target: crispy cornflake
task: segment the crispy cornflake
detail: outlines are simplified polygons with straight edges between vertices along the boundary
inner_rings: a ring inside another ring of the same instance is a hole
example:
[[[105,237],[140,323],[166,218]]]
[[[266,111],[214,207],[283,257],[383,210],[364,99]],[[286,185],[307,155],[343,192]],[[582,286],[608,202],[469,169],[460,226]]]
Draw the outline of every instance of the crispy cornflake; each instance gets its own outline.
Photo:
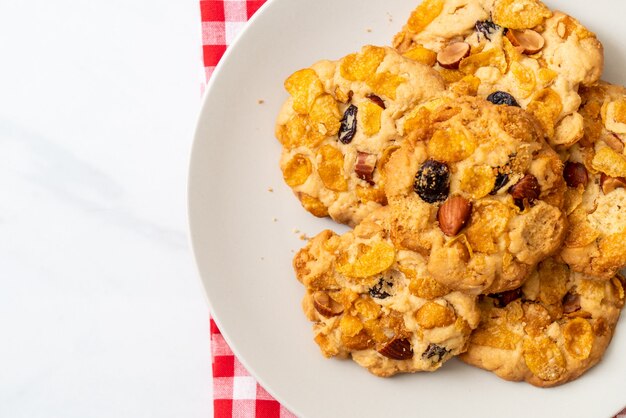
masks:
[[[507,37],[503,37],[503,41],[504,51],[506,59],[508,66],[507,70],[509,70],[512,63],[514,62],[518,62],[522,59],[522,54],[518,48],[513,45]]]
[[[472,166],[463,171],[460,184],[461,190],[472,196],[473,199],[479,199],[488,195],[494,188],[496,180],[496,176],[492,167],[484,165],[479,166]]]
[[[349,102],[351,99],[352,92],[351,91],[347,92],[344,92],[338,85],[335,89],[335,99],[340,102],[345,104]]]
[[[563,327],[564,343],[565,349],[575,358],[579,360],[585,360],[590,356],[594,341],[594,334],[591,324],[586,320],[582,318],[576,318],[569,322]]]
[[[312,106],[316,98],[321,95],[324,91],[323,85],[315,71],[309,68],[295,72],[285,80],[284,86],[293,99],[293,109],[298,113],[303,114],[307,114]]]
[[[387,204],[387,200],[386,195],[383,188],[377,187],[364,187],[360,185],[356,185],[356,193],[359,199],[362,203],[373,202],[383,205]]]
[[[441,14],[446,0],[425,0],[413,11],[408,21],[407,26],[408,30],[414,33],[420,33],[435,19]]]
[[[374,93],[380,96],[385,96],[394,100],[396,99],[396,89],[407,80],[404,77],[387,72],[375,74],[366,80],[367,85],[371,88]]]
[[[328,358],[338,355],[339,351],[335,344],[329,339],[327,335],[320,333],[314,336],[314,341],[317,343],[321,350],[323,355]]]
[[[513,62],[510,67],[511,72],[515,79],[517,88],[518,88],[520,97],[524,99],[528,97],[532,94],[535,89],[536,85],[535,75],[533,71],[518,62]]]
[[[384,173],[384,168],[393,154],[395,152],[400,149],[400,146],[396,145],[392,145],[384,149],[382,154],[378,162],[378,168],[379,172]]]
[[[481,327],[474,331],[471,337],[471,343],[475,345],[483,346],[507,350],[514,350],[521,339],[521,336],[513,332],[504,324],[488,324]]]
[[[363,324],[357,317],[350,315],[346,314],[341,317],[340,323],[340,329],[343,335],[348,337],[352,337],[358,334],[363,328]]]
[[[358,314],[366,320],[376,319],[380,315],[381,307],[369,297],[363,296],[357,300],[354,304],[355,309]]]
[[[405,134],[413,131],[418,128],[422,126],[427,126],[426,124],[430,122],[430,111],[426,108],[422,106],[417,108],[413,111],[406,117],[403,130]]]
[[[318,173],[325,187],[331,190],[338,192],[346,191],[348,188],[348,184],[344,174],[344,157],[341,151],[331,145],[328,144],[321,147],[318,151]]]
[[[416,296],[421,298],[430,300],[442,297],[450,293],[450,289],[440,283],[431,277],[421,278],[414,277],[410,279],[409,290],[412,294]]]
[[[403,55],[408,58],[417,62],[430,66],[434,66],[437,61],[437,53],[420,45],[417,45],[404,53]]]
[[[533,28],[543,23],[544,19],[551,17],[552,13],[544,4],[537,0],[497,0],[494,6],[492,17],[495,24],[510,29],[528,29]]]
[[[374,341],[364,328],[363,330],[356,335],[349,337],[343,334],[341,336],[341,342],[347,349],[356,351],[371,348],[374,346]]]
[[[428,300],[423,306],[419,308],[415,315],[415,319],[420,326],[425,329],[430,329],[448,326],[454,323],[456,319],[455,311],[450,308]]]
[[[278,128],[277,132],[277,136],[285,147],[289,149],[295,148],[301,146],[305,146],[311,148],[315,148],[324,140],[326,136],[322,134],[316,129],[312,129],[309,124],[309,120],[307,116],[301,115],[294,115],[285,125]]]
[[[564,244],[566,247],[573,248],[580,248],[590,244],[598,238],[600,234],[596,229],[591,226],[587,218],[587,213],[583,207],[579,207],[571,213],[568,218],[569,221],[568,230]]]
[[[554,381],[560,378],[565,372],[565,361],[562,353],[556,344],[551,340],[544,336],[536,338],[526,338],[523,343],[524,357],[525,362],[531,372],[536,376],[545,381]]]
[[[557,24],[557,28],[563,28],[562,30],[563,34],[562,38],[565,39],[569,38],[573,33],[581,40],[592,37],[596,37],[593,33],[589,31],[576,20],[570,16],[564,16]],[[560,35],[560,29],[559,32]]]
[[[472,248],[476,251],[488,254],[495,254],[498,250],[497,245],[512,215],[512,209],[508,206],[502,203],[495,201],[487,201],[480,204],[475,204],[472,213],[469,226],[466,229],[466,236]]]
[[[542,68],[538,70],[537,76],[538,80],[542,85],[544,88],[549,86],[553,83],[556,78],[558,74],[558,73],[553,70],[546,68]]]
[[[598,151],[592,161],[592,167],[596,170],[606,174],[611,177],[626,177],[626,157],[617,153],[609,147],[605,147]]]
[[[527,111],[533,114],[539,121],[548,137],[554,137],[555,124],[559,117],[563,108],[560,96],[552,88],[547,88],[537,93],[527,107]]]
[[[378,105],[372,102],[364,102],[360,107],[357,116],[360,121],[363,128],[364,134],[368,136],[372,136],[376,134],[380,131],[381,127],[381,117],[383,109]]]
[[[385,57],[386,53],[384,48],[373,46],[367,46],[359,53],[351,54],[342,59],[340,65],[340,72],[342,77],[351,81],[366,81],[371,75],[375,73],[378,67]]]
[[[451,129],[443,129],[435,131],[432,137],[428,142],[427,149],[430,157],[438,161],[449,162],[457,162],[463,160],[471,155],[475,151],[477,144],[471,133],[449,128]]]
[[[440,68],[442,69],[438,69],[439,74],[441,75],[445,82],[448,85],[459,81],[464,78],[466,74],[458,70],[446,69]]]
[[[481,83],[481,79],[473,75],[467,75],[457,82],[452,85],[451,88],[453,92],[460,96],[476,96]]]
[[[316,99],[310,111],[309,117],[311,126],[325,136],[332,136],[336,135],[339,129],[342,115],[340,113],[337,103],[332,96],[328,94],[324,94]]]
[[[506,58],[503,50],[497,48],[493,48],[479,53],[473,54],[461,61],[459,65],[459,70],[465,74],[472,75],[480,68],[485,67],[494,67],[499,69],[501,73],[505,73],[508,67]]]
[[[283,176],[288,186],[293,187],[304,184],[312,172],[312,165],[309,159],[305,156],[301,154],[296,154],[283,168]]]
[[[328,208],[318,199],[307,194],[300,194],[299,198],[303,207],[309,212],[315,216],[320,218],[328,216]]]
[[[372,246],[366,248],[364,252],[357,257],[355,261],[351,263],[340,264],[336,267],[338,272],[346,276],[356,278],[367,278],[380,273],[391,267],[395,260],[395,250],[393,246],[384,242],[377,242]]]

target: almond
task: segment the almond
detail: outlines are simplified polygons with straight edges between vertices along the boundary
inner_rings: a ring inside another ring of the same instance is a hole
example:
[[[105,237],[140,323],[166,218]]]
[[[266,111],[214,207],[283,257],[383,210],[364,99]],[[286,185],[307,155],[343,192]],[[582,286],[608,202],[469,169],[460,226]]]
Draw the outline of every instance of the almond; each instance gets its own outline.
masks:
[[[586,168],[583,164],[571,161],[566,163],[563,174],[565,180],[568,186],[572,188],[576,188],[580,185],[583,185],[583,188],[587,186],[588,182],[588,173]]]
[[[437,54],[437,60],[440,66],[447,69],[458,69],[460,61],[470,55],[471,48],[469,44],[464,42],[455,42],[448,45],[442,50]]]
[[[537,179],[533,174],[527,174],[516,184],[509,189],[509,192],[515,201],[516,205],[522,209],[524,208],[524,200],[531,204],[534,200],[538,199],[541,193],[541,189]]]
[[[381,349],[378,352],[384,356],[394,360],[407,360],[412,358],[414,354],[409,340],[405,338],[394,338]]]
[[[466,199],[460,196],[452,196],[440,207],[437,215],[440,228],[445,235],[450,236],[455,236],[466,224],[470,217],[472,209],[472,204]]]
[[[332,299],[328,294],[324,292],[318,291],[313,294],[313,303],[316,310],[324,317],[328,318],[340,315],[343,311],[343,306],[339,303]]]
[[[374,172],[377,160],[376,155],[358,151],[357,158],[355,166],[355,172],[358,178],[366,181],[372,185],[374,184],[373,179],[373,172]]]
[[[538,53],[545,45],[545,40],[542,35],[535,31],[528,29],[524,30],[509,30],[506,35],[507,37],[515,47],[519,47],[523,51],[522,54],[531,55]]]
[[[603,136],[602,139],[610,148],[619,153],[622,153],[624,150],[624,144],[621,140],[616,134],[610,133]]]
[[[509,304],[514,301],[521,298],[523,295],[522,288],[517,288],[519,289],[515,289],[495,294],[491,294],[488,296],[495,299],[495,306],[499,308],[505,308]]]
[[[563,313],[568,315],[581,310],[580,295],[569,292],[563,297],[562,301]]]
[[[611,177],[603,173],[602,172],[600,183],[603,191],[605,195],[613,191],[618,188],[626,188],[626,178],[622,177]]]

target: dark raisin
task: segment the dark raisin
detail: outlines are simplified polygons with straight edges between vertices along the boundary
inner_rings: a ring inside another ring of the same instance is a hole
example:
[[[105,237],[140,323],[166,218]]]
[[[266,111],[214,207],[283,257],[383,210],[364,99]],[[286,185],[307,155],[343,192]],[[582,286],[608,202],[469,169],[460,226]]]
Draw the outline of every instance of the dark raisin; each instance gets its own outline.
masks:
[[[345,111],[342,119],[338,136],[340,141],[345,144],[349,144],[352,140],[356,132],[357,124],[357,115],[358,109],[355,105],[350,105]]]
[[[490,297],[494,299],[495,306],[499,308],[505,308],[509,304],[514,301],[522,297],[522,288],[512,290],[503,292],[489,295]]]
[[[496,32],[502,28],[490,20],[485,20],[483,21],[477,21],[475,25],[476,31],[482,34],[486,39],[491,41],[490,35],[494,34]]]
[[[368,94],[370,95],[365,96],[374,103],[376,104],[383,109],[386,109],[386,106],[383,100],[378,96],[373,94]]]
[[[509,175],[506,173],[499,171],[498,171],[495,182],[494,187],[490,193],[492,195],[496,195],[499,190],[501,189],[508,183],[509,179]]]
[[[501,91],[497,91],[490,94],[487,98],[487,100],[494,104],[499,105],[506,105],[510,106],[521,107],[511,94]]]
[[[392,292],[393,283],[387,281],[381,277],[378,283],[368,290],[371,297],[378,299],[384,299],[391,296]]]
[[[446,200],[449,194],[450,180],[449,178],[450,174],[448,166],[444,163],[431,159],[429,159],[421,166],[415,178],[414,185],[414,191],[425,201],[429,203],[441,202]]]
[[[422,359],[434,359],[435,362],[439,362],[452,350],[447,350],[446,348],[433,343],[430,343],[427,348],[422,355]]]

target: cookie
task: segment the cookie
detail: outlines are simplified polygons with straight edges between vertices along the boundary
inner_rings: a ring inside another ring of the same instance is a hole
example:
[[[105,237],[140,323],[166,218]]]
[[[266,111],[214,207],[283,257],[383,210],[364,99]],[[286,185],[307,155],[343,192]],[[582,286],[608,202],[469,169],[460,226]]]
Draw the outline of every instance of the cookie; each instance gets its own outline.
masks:
[[[576,271],[606,279],[610,279],[622,268],[626,266],[626,89],[603,82],[599,86],[582,89],[581,94],[583,101],[580,112],[585,119],[585,135],[583,139],[563,155],[565,162],[565,177],[568,183],[566,210],[570,227],[560,257]]]
[[[395,149],[402,139],[397,123],[408,110],[442,92],[445,86],[440,76],[431,68],[404,57],[389,47],[366,46],[358,53],[349,55],[338,61],[321,61],[308,68],[297,71],[284,82],[290,96],[283,106],[277,119],[276,134],[283,146],[280,164],[286,184],[291,187],[305,209],[317,217],[329,216],[338,222],[353,226],[386,202],[383,187],[384,180],[380,173],[390,152]]]
[[[480,314],[476,305],[476,297],[449,290],[432,279],[427,270],[426,260],[421,254],[395,247],[388,228],[390,211],[386,206],[374,212],[353,230],[340,236],[329,230],[324,231],[312,239],[307,246],[298,252],[293,263],[298,280],[304,284],[306,291],[302,305],[307,318],[313,322],[314,339],[325,357],[350,358],[374,374],[380,376],[390,376],[399,373],[437,370],[447,360],[464,351],[471,331],[477,327]]]
[[[499,106],[479,98],[466,97],[453,99],[439,99],[439,105],[419,106],[404,123],[408,133],[400,149],[393,153],[385,167],[386,193],[395,215],[392,229],[395,242],[400,246],[428,256],[428,269],[435,279],[449,288],[475,294],[501,292],[519,287],[531,272],[536,264],[556,252],[563,241],[566,229],[565,218],[561,210],[566,187],[562,173],[563,165],[559,157],[544,141],[538,123],[533,116],[515,106]]]
[[[393,42],[395,47],[406,56],[434,66],[444,77],[450,89],[466,94],[478,95],[500,101],[499,95],[506,93],[518,104],[531,112],[538,118],[551,145],[567,147],[581,139],[583,131],[583,119],[577,112],[580,102],[578,92],[579,85],[592,86],[599,80],[603,69],[603,47],[595,35],[570,16],[559,12],[551,12],[540,0],[424,0],[414,11],[401,32],[397,34]]]
[[[567,266],[552,259],[542,262],[522,288],[502,294],[485,297],[480,303],[482,321],[478,329],[473,332],[468,351],[460,356],[464,362],[493,372],[503,379],[515,381],[525,381],[539,387],[550,387],[563,384],[577,378],[599,362],[612,338],[624,301],[624,278],[615,275],[610,281],[597,281],[586,275],[571,271]]]

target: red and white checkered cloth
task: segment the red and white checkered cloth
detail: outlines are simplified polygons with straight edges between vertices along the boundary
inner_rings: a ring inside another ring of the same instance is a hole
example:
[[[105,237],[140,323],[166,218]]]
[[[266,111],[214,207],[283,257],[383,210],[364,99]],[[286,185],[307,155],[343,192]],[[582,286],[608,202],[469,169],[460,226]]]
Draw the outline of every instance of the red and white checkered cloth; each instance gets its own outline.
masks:
[[[215,323],[211,319],[211,341],[213,364],[213,380],[214,416],[218,418],[247,418],[251,417],[268,418],[290,418],[295,416],[272,397],[266,390],[262,388],[237,359],[223,338]],[[252,15],[264,4],[266,0],[200,0],[203,54],[206,82],[209,78],[227,48]],[[626,408],[625,410],[613,418],[626,418]]]

